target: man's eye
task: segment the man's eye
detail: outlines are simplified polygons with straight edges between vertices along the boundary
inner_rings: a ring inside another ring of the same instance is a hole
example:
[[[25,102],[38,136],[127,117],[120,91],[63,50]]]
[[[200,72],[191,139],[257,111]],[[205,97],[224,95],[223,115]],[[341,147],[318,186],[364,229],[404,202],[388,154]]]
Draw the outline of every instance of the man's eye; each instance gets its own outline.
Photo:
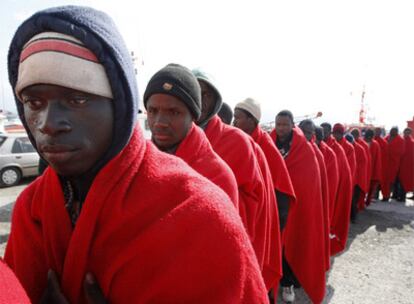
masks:
[[[73,105],[83,105],[87,103],[88,101],[89,100],[85,97],[74,97],[69,100],[69,103]]]
[[[32,109],[38,109],[42,107],[43,103],[41,100],[32,98],[24,98],[23,101],[24,104],[27,105]]]

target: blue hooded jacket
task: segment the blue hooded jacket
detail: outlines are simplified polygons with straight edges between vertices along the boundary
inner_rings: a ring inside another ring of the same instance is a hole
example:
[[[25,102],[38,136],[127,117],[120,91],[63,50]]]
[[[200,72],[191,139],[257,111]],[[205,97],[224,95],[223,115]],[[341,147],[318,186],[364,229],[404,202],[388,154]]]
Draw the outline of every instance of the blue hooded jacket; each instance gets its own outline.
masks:
[[[135,126],[138,109],[138,89],[131,57],[124,42],[113,21],[107,14],[88,7],[76,6],[62,6],[48,9],[38,12],[26,20],[17,30],[12,40],[8,55],[8,66],[9,80],[14,92],[17,80],[20,55],[24,45],[34,36],[42,32],[50,31],[57,32],[73,36],[83,42],[85,46],[93,52],[104,67],[109,80],[114,98],[114,124],[113,137],[111,145],[104,155],[90,170],[89,174],[96,174],[104,165],[121,151],[129,141]],[[19,116],[34,146],[36,147],[35,141],[28,128],[24,115],[23,105],[15,95],[15,100]]]

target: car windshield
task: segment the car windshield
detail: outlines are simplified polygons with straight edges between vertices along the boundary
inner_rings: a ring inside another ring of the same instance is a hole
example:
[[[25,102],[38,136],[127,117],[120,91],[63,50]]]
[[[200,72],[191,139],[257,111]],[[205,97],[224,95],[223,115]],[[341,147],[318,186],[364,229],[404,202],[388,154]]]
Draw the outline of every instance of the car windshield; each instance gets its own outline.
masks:
[[[1,136],[0,137],[0,148],[4,142],[5,142],[6,138],[7,137]]]
[[[19,137],[18,139],[17,137],[13,145],[12,152],[13,153],[29,153],[36,152],[30,141],[28,137]]]

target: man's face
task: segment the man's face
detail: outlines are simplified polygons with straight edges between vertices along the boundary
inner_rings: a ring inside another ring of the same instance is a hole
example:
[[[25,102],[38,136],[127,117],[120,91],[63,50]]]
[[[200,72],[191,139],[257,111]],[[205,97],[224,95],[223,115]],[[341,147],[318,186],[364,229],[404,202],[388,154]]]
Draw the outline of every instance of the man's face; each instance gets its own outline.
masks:
[[[246,113],[241,110],[236,108],[234,112],[234,116],[233,125],[238,128],[249,134],[251,132],[252,124],[251,120]]]
[[[371,143],[373,138],[373,137],[372,133],[368,132],[366,132],[364,138],[366,142]]]
[[[404,132],[404,137],[409,137],[412,133],[413,132],[409,129],[405,129]]]
[[[352,130],[351,133],[356,141],[357,140],[358,140],[360,136],[360,132],[359,134],[358,130]]]
[[[167,151],[179,144],[187,135],[192,125],[193,118],[187,106],[179,99],[173,96],[165,94],[154,94],[147,100],[147,116],[149,127],[152,133],[152,140],[159,149],[163,151]]]
[[[199,79],[199,83],[201,88],[202,100],[202,104],[201,115],[199,119],[199,121],[204,121],[206,118],[213,110],[217,101],[217,95],[215,91],[205,82]]]
[[[307,123],[308,124],[304,124],[300,127],[303,132],[305,137],[306,137],[307,141],[310,141],[312,138],[314,134],[315,129],[314,128],[311,124]]]
[[[396,128],[392,128],[390,131],[391,138],[392,137],[394,137],[398,135],[398,129]]]
[[[111,99],[82,92],[59,86],[42,84],[28,87],[23,90],[21,95],[24,105],[24,115],[29,129],[35,140],[38,151],[54,170],[60,175],[68,177],[75,177],[81,175],[87,171],[102,157],[109,147],[112,141],[113,131],[113,103]]]
[[[322,139],[327,140],[331,134],[331,131],[329,127],[330,126],[322,125],[324,137],[324,138]]]
[[[380,137],[382,134],[382,132],[381,128],[375,128],[375,136]]]
[[[340,131],[334,131],[333,134],[334,138],[338,141],[341,141],[343,137],[343,133]]]
[[[277,116],[275,122],[275,126],[276,132],[279,138],[282,140],[286,139],[291,133],[294,125],[290,118],[287,116]]]

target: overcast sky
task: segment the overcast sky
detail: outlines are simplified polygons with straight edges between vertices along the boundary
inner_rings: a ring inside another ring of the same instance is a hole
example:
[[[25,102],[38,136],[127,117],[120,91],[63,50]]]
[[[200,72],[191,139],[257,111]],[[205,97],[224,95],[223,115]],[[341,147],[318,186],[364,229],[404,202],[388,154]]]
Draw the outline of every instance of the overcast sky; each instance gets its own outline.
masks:
[[[369,120],[378,125],[406,127],[406,121],[414,117],[414,5],[412,1],[351,0],[343,1],[328,0],[276,1],[217,1],[177,0],[117,1],[1,0],[0,5],[0,106],[15,111],[14,103],[7,79],[6,63],[8,46],[16,28],[25,18],[40,9],[65,4],[77,4],[88,5],[105,11],[113,17],[126,41],[128,47],[137,54],[139,87],[141,96],[148,80],[156,71],[171,62],[180,63],[190,68],[199,67],[211,74],[225,101],[232,106],[247,97],[258,99],[262,104],[262,122],[271,121],[281,109],[290,109],[295,116],[309,115],[321,111],[324,115],[315,122],[327,121],[331,122],[354,123],[358,121],[362,89],[366,88],[365,101]]]

